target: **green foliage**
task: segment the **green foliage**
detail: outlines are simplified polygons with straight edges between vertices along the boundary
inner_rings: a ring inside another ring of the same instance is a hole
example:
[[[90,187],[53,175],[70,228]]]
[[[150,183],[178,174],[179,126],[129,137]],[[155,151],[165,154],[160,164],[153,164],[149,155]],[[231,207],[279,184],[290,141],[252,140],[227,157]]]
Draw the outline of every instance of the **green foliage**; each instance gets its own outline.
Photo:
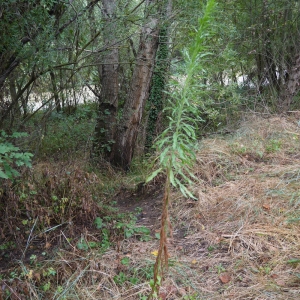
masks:
[[[103,226],[104,225],[102,219],[100,217],[96,217],[95,221],[94,222],[96,226],[97,229],[101,229]]]
[[[202,59],[211,54],[205,50],[204,42],[210,33],[210,28],[211,20],[215,5],[215,1],[208,1],[204,16],[199,21],[199,27],[195,34],[193,43],[189,48],[184,51],[184,56],[186,64],[186,73],[184,77],[172,80],[170,88],[168,104],[165,110],[168,116],[169,123],[168,126],[161,135],[156,143],[157,148],[159,151],[159,168],[146,180],[149,181],[154,177],[161,172],[165,172],[169,182],[175,187],[179,188],[182,193],[185,197],[194,197],[191,192],[187,189],[186,184],[191,184],[193,179],[196,179],[191,171],[195,160],[195,148],[197,143],[196,134],[198,124],[201,120],[198,108],[198,99],[192,98],[190,91],[193,87],[193,81],[194,77],[202,68]]]
[[[113,227],[112,229],[117,233],[123,234],[125,238],[129,238],[135,236],[137,236],[140,240],[145,241],[149,240],[150,238],[150,231],[147,227],[141,226],[137,226],[136,224],[137,218],[132,214],[127,215],[125,214],[119,214],[113,217],[114,221]],[[101,218],[97,217],[95,221],[97,227],[101,223],[100,228],[105,227],[112,227],[108,225],[110,224],[106,224],[101,221],[100,222]],[[110,216],[107,216],[103,218],[107,220],[108,220]]]
[[[300,259],[296,258],[292,258],[294,259],[290,259],[286,262],[293,265],[298,265],[300,263]]]
[[[266,146],[266,151],[267,153],[271,153],[278,152],[280,150],[282,143],[280,140],[274,139],[270,139],[272,140],[269,140]]]
[[[125,257],[122,258],[121,263],[126,269],[126,272],[120,272],[113,278],[116,284],[120,285],[121,286],[127,283],[135,285],[135,284],[139,284],[141,282],[146,279],[149,280],[153,277],[153,267],[149,264],[144,265],[142,266],[138,266],[134,265],[131,263],[129,258],[125,256]]]
[[[80,250],[87,251],[94,248],[105,248],[102,250],[106,250],[107,249],[106,244],[107,243],[103,243],[108,239],[104,238],[106,237],[103,233],[103,242],[101,243],[96,242],[92,241],[87,242],[84,238],[80,238],[77,243],[77,248]]]
[[[151,89],[148,101],[148,105],[150,106],[150,110],[148,118],[146,134],[147,134],[146,138],[145,147],[149,149],[152,145],[153,138],[155,137],[155,131],[158,117],[161,112],[163,108],[164,88],[165,90],[166,75],[168,64],[167,60],[169,51],[168,48],[168,32],[167,27],[165,24],[160,31],[160,44],[157,52],[156,63],[152,80]]]
[[[101,233],[101,242],[89,241],[82,237],[78,240],[77,244],[77,248],[80,250],[87,251],[93,248],[100,249],[101,252],[105,252],[111,245],[110,241],[111,237],[116,235],[124,237],[126,239],[133,237],[137,237],[140,241],[148,241],[151,239],[150,234],[150,230],[143,226],[136,226],[136,217],[131,214],[127,215],[123,214],[111,215],[113,216],[107,215],[102,218],[98,216],[94,221],[95,226]],[[126,259],[122,262],[126,265]]]
[[[205,55],[200,58],[200,63],[194,67],[199,69],[195,71],[191,79],[192,83],[189,90],[189,97],[198,103],[198,114],[203,121],[199,126],[199,132],[204,131],[214,131],[218,130],[223,126],[236,121],[240,114],[240,108],[244,101],[249,104],[241,95],[239,86],[236,82],[236,78],[240,73],[241,63],[239,53],[235,50],[233,41],[236,37],[236,29],[232,21],[228,18],[224,23],[224,13],[226,13],[226,9],[223,10],[223,5],[219,2],[211,16],[212,20],[209,25],[209,32],[207,37],[202,40],[202,53],[210,55]],[[180,77],[185,76],[187,66],[185,57],[184,48],[188,44],[193,43],[192,39],[197,35],[198,27],[195,19],[191,25],[190,22],[195,16],[186,18],[184,14],[181,26],[185,26],[180,33],[179,43],[188,39],[189,43],[187,43],[177,50],[181,54],[175,58],[179,60],[173,66],[174,72]],[[186,6],[190,15],[197,11],[198,18],[204,11],[200,12],[202,3],[196,3],[192,1],[194,3],[182,4]],[[196,10],[189,10],[194,6]],[[188,35],[185,31],[188,30]]]
[[[113,278],[115,282],[116,283],[120,285],[123,285],[128,279],[126,275],[124,274],[126,273],[121,272],[117,275],[113,277],[115,278]]]
[[[140,240],[145,241],[150,240],[150,230],[147,228],[143,226],[142,227],[136,226],[136,221],[134,218],[130,220],[129,223],[123,221],[119,222],[116,223],[115,228],[120,230],[121,229],[124,233],[124,235],[125,239],[129,238],[133,236],[139,236],[140,238]]]
[[[182,298],[185,300],[194,300],[199,299],[199,295],[196,293],[195,293],[191,295],[186,295]]]
[[[0,250],[5,250],[12,249],[16,248],[16,244],[14,242],[8,241],[10,242],[7,242],[0,244]]]
[[[93,249],[97,249],[101,251],[99,252],[105,252],[110,246],[111,245],[109,239],[109,233],[107,229],[103,229],[101,232],[102,236],[102,238],[101,242],[89,241],[87,241],[82,237],[78,240],[77,245],[76,245],[79,250],[86,251]]]
[[[89,145],[92,137],[95,124],[96,113],[93,103],[88,105],[82,105],[78,106],[74,114],[67,115],[63,113],[59,113],[53,112],[47,124],[47,129],[41,140],[39,148],[39,157],[51,157],[58,155],[62,158],[63,157],[68,158],[72,155],[83,153]]]
[[[24,166],[31,167],[31,158],[33,154],[26,152],[21,152],[19,147],[12,145],[14,144],[10,141],[16,138],[20,138],[26,136],[26,133],[15,132],[11,135],[7,135],[4,131],[1,131],[0,140],[0,178],[7,179],[13,179],[21,174],[14,168]]]
[[[44,270],[43,271],[43,275],[44,277],[55,276],[57,272],[56,271],[53,267],[50,267]]]
[[[129,257],[125,257],[121,259],[121,264],[127,266],[128,266],[130,261]]]
[[[193,87],[194,77],[199,71],[203,69],[202,59],[210,54],[206,49],[204,42],[211,33],[210,28],[213,14],[215,7],[215,0],[208,0],[204,15],[199,21],[199,26],[195,33],[194,40],[191,46],[184,51],[184,55],[186,66],[186,72],[185,76],[173,80],[170,87],[168,104],[165,110],[167,114],[169,124],[157,140],[156,145],[159,152],[158,162],[159,168],[146,180],[149,181],[162,172],[166,173],[165,190],[163,204],[162,220],[159,249],[154,268],[154,278],[150,282],[151,290],[148,299],[152,299],[157,297],[163,276],[168,263],[167,239],[169,226],[168,225],[168,212],[170,197],[170,185],[179,188],[184,197],[197,198],[188,190],[187,186],[197,179],[192,172],[193,165],[196,159],[195,150],[197,143],[196,131],[198,123],[201,119],[197,107],[197,100],[191,97],[190,91]]]
[[[30,256],[30,263],[31,265],[35,263],[37,259],[37,256],[33,254]]]
[[[26,34],[31,37],[35,37],[42,29],[47,31],[47,27],[55,20],[50,16],[49,11],[55,4],[57,2],[53,0],[46,1],[48,0],[43,1],[42,5],[37,5],[35,1],[13,1],[5,0],[1,1],[1,5],[5,12],[1,17],[0,30],[3,34],[3,38],[0,44],[0,52],[2,53],[8,50],[12,52],[19,50],[22,46],[22,40]],[[29,47],[23,50],[22,56],[24,56]]]
[[[42,291],[46,292],[50,290],[51,284],[52,283],[49,282],[45,283],[45,284],[41,286]]]
[[[125,272],[121,272],[117,275],[113,277],[115,278],[113,278],[116,284],[121,285],[122,285],[126,282],[130,282],[132,284],[137,284],[139,281],[140,280],[136,277],[129,276],[124,273]]]

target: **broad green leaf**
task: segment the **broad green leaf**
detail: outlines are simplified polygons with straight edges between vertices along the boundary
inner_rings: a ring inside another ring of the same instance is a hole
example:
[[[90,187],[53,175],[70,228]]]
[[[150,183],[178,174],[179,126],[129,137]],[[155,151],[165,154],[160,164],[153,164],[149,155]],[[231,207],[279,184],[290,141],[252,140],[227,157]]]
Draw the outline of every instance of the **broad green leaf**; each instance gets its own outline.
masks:
[[[7,179],[9,179],[8,175],[5,173],[0,169],[0,178]]]

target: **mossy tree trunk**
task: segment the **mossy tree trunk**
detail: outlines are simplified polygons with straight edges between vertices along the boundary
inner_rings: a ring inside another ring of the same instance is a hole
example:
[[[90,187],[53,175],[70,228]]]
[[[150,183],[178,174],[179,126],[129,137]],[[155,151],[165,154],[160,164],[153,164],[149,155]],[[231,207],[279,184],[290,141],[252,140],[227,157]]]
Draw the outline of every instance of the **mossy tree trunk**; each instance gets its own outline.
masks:
[[[111,160],[112,164],[127,170],[130,166],[132,159],[138,133],[139,127],[141,123],[143,113],[146,101],[149,96],[149,92],[158,43],[158,37],[159,31],[158,27],[159,21],[159,17],[158,8],[162,1],[156,0],[146,0],[146,15],[144,25],[141,32],[136,62],[130,86],[129,93],[124,105],[123,114],[118,130],[115,143],[113,148]]]
[[[158,122],[160,114],[162,113],[163,107],[164,92],[165,88],[166,75],[168,67],[168,60],[167,62],[168,54],[168,33],[167,26],[165,25],[160,29],[159,42],[159,47],[157,53],[156,62],[154,71],[149,99],[149,105],[150,109],[147,123],[146,136],[145,150],[149,151],[151,147],[154,140],[158,133]]]

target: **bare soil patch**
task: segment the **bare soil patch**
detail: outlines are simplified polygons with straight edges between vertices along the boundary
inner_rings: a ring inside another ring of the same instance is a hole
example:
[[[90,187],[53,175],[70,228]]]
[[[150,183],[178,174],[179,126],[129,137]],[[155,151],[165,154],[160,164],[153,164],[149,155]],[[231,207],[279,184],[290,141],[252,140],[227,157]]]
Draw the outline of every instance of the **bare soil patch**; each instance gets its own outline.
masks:
[[[130,191],[122,190],[117,194],[117,206],[121,212],[128,213],[132,213],[136,214],[137,219],[137,223],[141,226],[145,226],[149,227],[153,231],[159,228],[160,224],[160,217],[162,205],[163,193],[162,188],[158,186],[150,188],[152,189],[145,191],[142,189],[138,189],[134,192]]]

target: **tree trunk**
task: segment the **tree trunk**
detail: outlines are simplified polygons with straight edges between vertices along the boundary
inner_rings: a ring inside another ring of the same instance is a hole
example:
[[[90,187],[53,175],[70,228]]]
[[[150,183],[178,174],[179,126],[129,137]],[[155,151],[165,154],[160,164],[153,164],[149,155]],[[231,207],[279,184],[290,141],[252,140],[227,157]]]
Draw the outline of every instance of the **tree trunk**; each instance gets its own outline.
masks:
[[[169,30],[170,24],[166,23],[161,26],[159,34],[159,42],[154,70],[148,103],[149,111],[147,122],[146,131],[145,145],[144,150],[148,152],[150,151],[153,144],[153,141],[159,133],[160,131],[162,111],[163,111],[163,104],[165,97],[164,93],[167,74],[169,67],[169,63],[170,63],[168,59],[169,55]],[[165,10],[166,11],[162,13],[162,17],[169,20],[171,15],[172,9],[172,0],[168,0]]]
[[[165,82],[167,66],[167,58],[168,54],[167,43],[167,30],[164,28],[160,30],[160,45],[158,51],[157,59],[152,80],[152,82],[149,99],[149,104],[150,108],[149,113],[147,124],[146,135],[146,141],[145,145],[146,151],[150,151],[153,143],[153,140],[157,134],[157,122],[160,115],[163,109],[163,100],[164,96],[163,94],[165,87]]]
[[[269,35],[267,35],[267,39],[265,42],[265,49],[266,53],[265,57],[266,63],[266,71],[268,80],[271,87],[279,91],[279,86],[277,77],[276,73],[276,69],[275,58],[272,51],[270,39]]]
[[[110,49],[108,49],[103,58],[101,82],[101,92],[99,100],[99,106],[97,122],[95,130],[95,141],[93,147],[93,153],[96,154],[102,153],[106,159],[110,160],[111,155],[113,155],[112,146],[114,144],[117,112],[119,87],[118,80],[119,54],[119,50],[117,45],[115,45],[116,41],[116,25],[115,20],[116,4],[116,0],[102,0],[102,14],[104,21],[104,26],[103,33],[105,45],[112,45]]]
[[[154,15],[149,14],[145,19],[146,21],[142,29],[137,56],[136,66],[135,67],[128,96],[124,106],[123,114],[118,131],[111,161],[115,165],[121,167],[126,170],[130,167],[139,128],[141,121],[146,100],[148,99],[156,52],[158,45],[158,23],[159,21],[157,12],[156,10]],[[159,0],[148,0],[146,3],[146,11],[159,2]]]
[[[299,54],[295,56],[294,62],[291,67],[288,71],[288,75],[287,80],[284,87],[281,92],[278,105],[278,109],[281,113],[287,111],[292,103],[293,97],[294,96],[299,92],[300,88],[300,54]]]
[[[56,82],[56,78],[54,72],[52,71],[50,71],[50,75],[53,91],[53,95],[54,95],[56,110],[58,114],[61,110],[61,107],[58,91]]]
[[[256,58],[257,74],[257,92],[260,94],[262,94],[263,90],[263,72],[263,61],[261,53],[259,53],[254,57]]]

